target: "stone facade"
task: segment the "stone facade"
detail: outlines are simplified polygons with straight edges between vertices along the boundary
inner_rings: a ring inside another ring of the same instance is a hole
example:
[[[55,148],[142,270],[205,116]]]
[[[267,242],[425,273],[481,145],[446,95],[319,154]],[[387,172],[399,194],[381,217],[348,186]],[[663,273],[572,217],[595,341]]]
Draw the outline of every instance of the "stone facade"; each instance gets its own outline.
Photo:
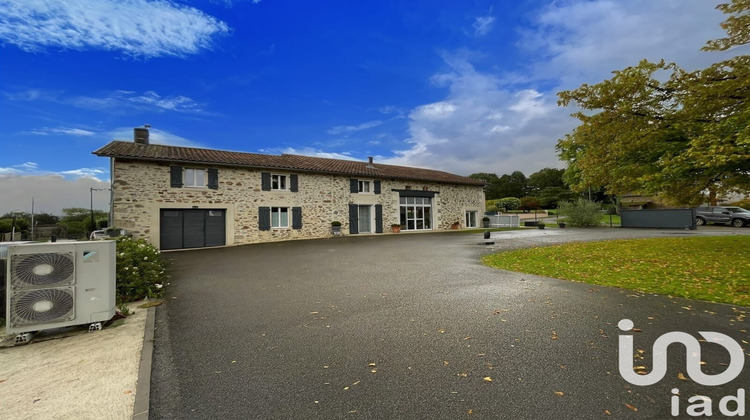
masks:
[[[385,234],[391,231],[391,224],[399,224],[399,192],[394,190],[430,191],[435,193],[432,205],[434,229],[447,229],[457,220],[463,227],[466,211],[477,211],[480,218],[484,209],[484,194],[481,186],[380,179],[381,193],[350,193],[350,177],[343,175],[291,172],[211,165],[218,170],[218,189],[182,187],[170,187],[170,164],[115,158],[112,166],[113,180],[113,206],[114,224],[136,237],[145,238],[158,247],[160,242],[160,209],[224,209],[226,213],[226,245],[235,245],[286,240],[330,237],[331,233],[331,221],[342,222],[342,233],[349,234],[349,204],[382,205],[383,211],[382,223]],[[259,230],[259,207],[302,207],[302,228]],[[283,175],[297,174],[298,178],[298,192],[282,191],[262,191],[261,172]],[[186,168],[207,169],[208,165],[185,165]],[[375,178],[356,177],[361,180],[375,181]]]

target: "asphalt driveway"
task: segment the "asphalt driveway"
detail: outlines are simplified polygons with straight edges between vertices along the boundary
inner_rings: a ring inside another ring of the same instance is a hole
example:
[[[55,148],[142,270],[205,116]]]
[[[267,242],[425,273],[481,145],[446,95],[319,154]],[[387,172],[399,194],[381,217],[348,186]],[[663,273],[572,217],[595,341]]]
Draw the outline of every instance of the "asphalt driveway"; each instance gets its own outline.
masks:
[[[719,414],[718,399],[750,384],[750,362],[738,378],[723,386],[705,387],[686,378],[684,347],[670,346],[668,374],[659,383],[646,387],[632,386],[618,375],[618,320],[633,319],[636,351],[650,370],[653,341],[669,331],[683,331],[696,336],[698,331],[717,331],[731,336],[750,354],[747,308],[678,299],[502,271],[482,266],[478,257],[494,250],[581,240],[627,237],[750,233],[750,229],[709,228],[693,231],[545,229],[493,233],[494,246],[481,246],[482,234],[443,233],[360,236],[169,253],[174,273],[166,295],[168,303],[157,308],[150,418],[299,419],[447,419],[670,418],[671,389],[680,388],[680,415],[685,416],[689,396],[702,395],[712,398],[715,417]],[[725,371],[730,356],[720,345],[703,344],[703,372],[713,374]]]

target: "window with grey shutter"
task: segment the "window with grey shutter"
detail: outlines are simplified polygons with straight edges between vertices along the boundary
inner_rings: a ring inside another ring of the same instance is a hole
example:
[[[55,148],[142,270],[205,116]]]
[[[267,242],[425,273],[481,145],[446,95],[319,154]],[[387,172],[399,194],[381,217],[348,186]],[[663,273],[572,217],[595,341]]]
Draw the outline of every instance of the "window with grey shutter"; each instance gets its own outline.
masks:
[[[350,234],[359,234],[358,225],[358,204],[349,204],[349,230]],[[356,179],[355,182],[356,185]]]
[[[208,168],[207,172],[208,176],[208,180],[207,187],[210,189],[218,189],[218,169],[216,168]]]
[[[289,188],[291,192],[298,192],[298,175],[296,174],[291,174],[289,180],[290,178],[290,181]]]
[[[358,193],[359,189],[358,188],[358,180],[356,179],[350,179],[350,193],[354,194]]]
[[[376,180],[373,182],[374,186],[374,194],[381,194],[381,182],[380,180]]]
[[[383,233],[383,206],[379,204],[375,205],[375,233]]]
[[[293,207],[292,210],[292,228],[295,229],[301,229],[302,227],[302,211],[301,207]]]
[[[271,207],[259,207],[258,212],[258,218],[259,230],[266,231],[271,229]]]
[[[271,173],[266,172],[262,172],[261,174],[261,178],[262,190],[265,191],[270,191],[271,189]]]
[[[176,188],[181,188],[183,185],[183,167],[179,166],[170,166],[170,181],[171,187]]]

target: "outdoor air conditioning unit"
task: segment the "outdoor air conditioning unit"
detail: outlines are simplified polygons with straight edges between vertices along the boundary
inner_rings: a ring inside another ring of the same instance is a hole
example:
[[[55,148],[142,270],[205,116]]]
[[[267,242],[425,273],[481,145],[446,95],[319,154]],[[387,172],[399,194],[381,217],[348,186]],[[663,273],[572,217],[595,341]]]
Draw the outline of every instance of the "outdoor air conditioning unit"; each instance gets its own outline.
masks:
[[[87,242],[70,242],[12,245],[8,246],[6,264],[6,329],[8,333],[17,333],[16,343],[30,341],[29,332],[75,325],[90,324],[90,330],[101,329],[101,322],[111,319],[115,313],[115,241],[91,241]]]

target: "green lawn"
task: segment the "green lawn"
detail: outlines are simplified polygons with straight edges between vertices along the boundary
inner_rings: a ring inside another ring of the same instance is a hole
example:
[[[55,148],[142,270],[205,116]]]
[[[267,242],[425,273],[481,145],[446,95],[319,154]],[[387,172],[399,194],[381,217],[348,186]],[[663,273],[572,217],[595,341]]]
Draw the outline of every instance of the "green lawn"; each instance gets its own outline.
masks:
[[[698,237],[662,238],[578,243],[505,252],[484,257],[483,262],[491,267],[593,284],[618,287],[646,292],[726,303],[750,307],[750,236]]]

